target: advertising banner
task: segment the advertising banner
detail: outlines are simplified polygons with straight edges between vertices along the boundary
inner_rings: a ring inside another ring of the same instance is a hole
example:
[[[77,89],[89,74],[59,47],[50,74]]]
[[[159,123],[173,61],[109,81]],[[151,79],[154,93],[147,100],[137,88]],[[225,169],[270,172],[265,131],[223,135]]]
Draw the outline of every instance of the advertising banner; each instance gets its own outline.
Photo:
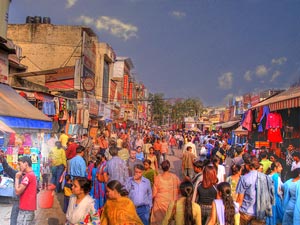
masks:
[[[128,96],[128,87],[129,77],[126,73],[123,77],[123,94],[124,98],[127,98]]]
[[[133,96],[133,82],[129,82],[129,89],[128,100],[131,101]]]
[[[110,101],[113,102],[114,100],[116,91],[117,83],[112,80],[110,82]]]

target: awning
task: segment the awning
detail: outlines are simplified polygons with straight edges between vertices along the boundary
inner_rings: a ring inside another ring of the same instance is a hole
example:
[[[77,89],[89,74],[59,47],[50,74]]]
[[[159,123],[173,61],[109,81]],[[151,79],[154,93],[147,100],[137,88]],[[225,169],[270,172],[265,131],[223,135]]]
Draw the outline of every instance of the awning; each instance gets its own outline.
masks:
[[[240,126],[234,130],[233,131],[235,135],[240,136],[248,135],[248,130],[243,129],[243,128],[244,127]]]
[[[265,106],[268,105],[270,109],[270,111],[280,110],[284,109],[300,107],[300,87],[292,87],[287,90],[279,94],[264,101],[259,103],[253,107],[251,108],[257,108],[261,106]]]
[[[229,121],[224,123],[218,124],[217,123],[216,127],[223,128],[223,129],[226,128],[224,129],[232,127],[238,123],[240,122],[240,120],[236,120],[234,121]]]
[[[8,126],[2,121],[0,119],[0,131],[7,133],[15,133],[15,131]]]
[[[13,89],[9,86],[4,84],[0,84],[0,120],[4,122],[8,126],[12,128],[18,128],[41,129],[52,129],[52,120],[45,115],[39,110],[30,103],[24,98],[21,96]]]

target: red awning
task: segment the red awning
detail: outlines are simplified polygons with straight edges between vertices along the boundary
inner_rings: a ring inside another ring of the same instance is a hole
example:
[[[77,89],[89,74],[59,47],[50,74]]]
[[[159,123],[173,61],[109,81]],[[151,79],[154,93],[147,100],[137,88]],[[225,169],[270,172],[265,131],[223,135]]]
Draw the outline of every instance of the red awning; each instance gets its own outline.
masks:
[[[287,90],[281,93],[262,102],[261,102],[251,108],[257,108],[261,106],[265,106],[268,105],[270,109],[270,111],[280,110],[284,109],[300,107],[300,87],[292,87]]]

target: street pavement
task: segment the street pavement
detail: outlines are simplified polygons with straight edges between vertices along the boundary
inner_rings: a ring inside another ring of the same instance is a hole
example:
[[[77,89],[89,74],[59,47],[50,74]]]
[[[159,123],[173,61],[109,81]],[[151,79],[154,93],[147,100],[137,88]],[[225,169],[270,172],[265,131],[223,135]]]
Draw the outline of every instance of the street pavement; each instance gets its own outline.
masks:
[[[35,225],[61,225],[65,224],[65,215],[62,209],[63,205],[63,193],[54,193],[54,200],[53,207],[48,209],[44,209],[39,207],[39,203],[38,208],[35,213]],[[180,150],[175,150],[175,156],[169,155],[167,155],[167,159],[169,160],[171,164],[170,171],[174,173],[182,180],[181,163],[182,151]],[[7,203],[0,203],[0,225],[9,225],[10,223],[10,216],[12,205],[13,204]],[[38,195],[38,204],[40,201],[40,192]]]

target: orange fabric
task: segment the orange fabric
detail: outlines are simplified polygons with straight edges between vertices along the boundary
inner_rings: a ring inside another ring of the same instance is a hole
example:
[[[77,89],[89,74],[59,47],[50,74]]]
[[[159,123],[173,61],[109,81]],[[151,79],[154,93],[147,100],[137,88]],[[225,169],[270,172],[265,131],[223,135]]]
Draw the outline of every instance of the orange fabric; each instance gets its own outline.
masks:
[[[153,193],[154,200],[150,222],[151,220],[151,225],[161,225],[164,218],[170,202],[178,199],[178,194],[180,181],[178,177],[174,174],[168,172],[165,174],[161,174],[157,176],[154,178]]]
[[[154,150],[158,150],[161,151],[161,143],[155,142],[153,145]]]

